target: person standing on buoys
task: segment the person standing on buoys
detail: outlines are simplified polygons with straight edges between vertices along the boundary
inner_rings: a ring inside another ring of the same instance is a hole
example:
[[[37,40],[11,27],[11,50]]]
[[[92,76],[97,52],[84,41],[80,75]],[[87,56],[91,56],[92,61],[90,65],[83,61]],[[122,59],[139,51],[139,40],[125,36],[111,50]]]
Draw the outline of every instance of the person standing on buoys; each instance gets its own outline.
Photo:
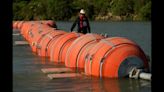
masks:
[[[77,31],[80,33],[87,34],[85,33],[90,33],[90,27],[88,18],[86,17],[84,9],[81,9],[80,12],[79,16],[77,18],[73,24],[71,28],[71,33],[76,25],[77,24],[78,24]]]

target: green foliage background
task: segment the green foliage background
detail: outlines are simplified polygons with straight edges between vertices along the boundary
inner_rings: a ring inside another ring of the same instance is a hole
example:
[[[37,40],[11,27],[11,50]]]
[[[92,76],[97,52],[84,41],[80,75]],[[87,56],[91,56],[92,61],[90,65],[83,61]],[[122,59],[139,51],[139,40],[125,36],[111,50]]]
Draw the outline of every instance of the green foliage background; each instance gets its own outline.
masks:
[[[109,13],[112,14],[112,18],[110,14],[110,18],[106,20],[109,20],[113,18],[113,16],[117,16],[124,17],[124,20],[137,20],[146,21],[144,20],[150,21],[151,19],[151,0],[13,0],[13,20],[32,20],[36,19],[45,20],[45,19],[58,20],[66,21],[70,20],[74,20],[79,12],[80,9],[83,8],[86,10],[87,16],[88,16],[90,20],[94,20],[99,16],[103,17],[104,16],[109,16]]]

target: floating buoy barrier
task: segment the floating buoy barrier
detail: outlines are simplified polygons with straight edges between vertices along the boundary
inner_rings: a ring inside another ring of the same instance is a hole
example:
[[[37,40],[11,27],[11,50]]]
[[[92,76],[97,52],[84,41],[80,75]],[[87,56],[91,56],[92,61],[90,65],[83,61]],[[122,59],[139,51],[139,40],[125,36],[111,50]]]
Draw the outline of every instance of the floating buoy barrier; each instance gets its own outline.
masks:
[[[50,41],[49,42],[47,47],[46,50],[47,51],[46,54],[47,57],[50,57],[51,51],[51,50],[56,42],[58,41],[56,40],[60,38],[60,36],[61,36],[65,34],[66,34],[66,32],[63,34],[55,36],[55,38],[54,38]],[[59,31],[61,31],[60,29]]]
[[[83,35],[80,33],[70,32],[72,33],[69,33],[65,34],[58,38],[56,42],[55,42],[51,48],[50,53],[50,60],[56,62],[63,62],[64,64],[65,56],[65,55],[67,51],[69,46],[67,45],[72,45],[68,43],[71,43],[79,37]]]
[[[84,70],[85,64],[85,62],[87,58],[88,54],[87,54],[89,50],[95,46],[96,43],[97,45],[98,41],[94,41],[96,42],[93,42],[83,48],[80,52],[77,58],[77,62],[76,66],[77,66],[79,70]]]
[[[44,29],[44,26],[42,26],[38,28],[37,27],[32,30],[32,35],[30,36],[31,40],[30,41],[30,45],[32,49],[33,52],[36,52],[36,47],[41,40],[42,38],[43,37],[47,34],[51,32],[53,29],[52,30],[48,28],[45,27]]]
[[[47,25],[54,28],[57,28],[57,26],[55,22],[51,20],[42,20],[38,21],[13,21],[13,27],[12,25],[13,29],[21,29],[21,28],[23,25],[23,23],[28,22],[33,22]]]
[[[25,39],[28,40],[27,36],[29,32],[30,31],[31,31],[34,25],[34,22],[25,22],[24,24],[23,22],[20,32]]]
[[[44,57],[48,57],[51,62],[60,63],[64,64],[67,68],[59,69],[43,69],[41,70],[45,73],[51,73],[53,72],[58,74],[49,74],[48,76],[50,79],[57,78],[62,78],[80,76],[82,75],[75,73],[66,73],[68,69],[68,68],[73,69],[81,70],[83,71],[85,75],[90,76],[101,78],[119,78],[128,76],[131,78],[139,78],[144,79],[151,80],[151,74],[147,73],[149,72],[149,68],[148,59],[147,57],[141,48],[134,42],[126,38],[122,37],[108,37],[108,35],[107,34],[103,35],[92,33],[85,34],[73,32],[65,32],[64,30],[60,30],[56,29],[57,26],[55,22],[51,20],[43,20],[39,21],[13,21],[13,29],[17,29],[19,30],[21,35],[25,38],[29,44],[33,52],[39,56]],[[134,69],[142,69],[142,72],[137,73],[139,72],[134,71]],[[58,73],[64,72],[67,74],[60,74]]]
[[[91,43],[99,41],[99,40],[104,38],[104,37],[97,34],[88,34],[84,35],[76,39],[71,45],[68,50],[66,54],[65,63],[65,65],[66,67],[75,68],[77,67],[77,61],[78,63],[77,59],[80,52],[83,48]]]
[[[94,46],[88,53],[88,57],[85,62],[85,71],[86,75],[90,75],[102,78],[103,77],[107,77],[111,78],[116,77],[124,77],[128,75],[130,70],[135,67],[139,68],[143,68],[146,70],[148,70],[148,63],[146,57],[143,52],[136,43],[133,42],[125,38],[121,37],[112,37],[110,38],[102,39],[99,43]]]
[[[13,21],[13,27],[12,25],[13,29],[18,29],[18,27],[17,26],[20,21]]]
[[[27,23],[27,27],[28,25],[27,29],[21,31],[25,31],[21,33],[25,36],[25,37],[28,41],[30,36],[31,39],[32,38],[36,36],[34,35],[38,35],[39,33],[39,35],[44,31],[46,31],[52,29],[53,31],[53,28],[48,28],[47,25],[46,25],[35,23],[31,22],[33,23]]]
[[[60,36],[66,33],[67,32],[61,31],[51,31],[51,32],[42,37],[40,41],[37,46],[37,53],[38,55],[43,57],[48,56],[47,52],[48,54],[47,49],[49,48],[49,44],[54,38],[54,40],[58,38]]]
[[[20,21],[17,25],[17,29],[21,29],[23,25],[23,23],[26,21]]]

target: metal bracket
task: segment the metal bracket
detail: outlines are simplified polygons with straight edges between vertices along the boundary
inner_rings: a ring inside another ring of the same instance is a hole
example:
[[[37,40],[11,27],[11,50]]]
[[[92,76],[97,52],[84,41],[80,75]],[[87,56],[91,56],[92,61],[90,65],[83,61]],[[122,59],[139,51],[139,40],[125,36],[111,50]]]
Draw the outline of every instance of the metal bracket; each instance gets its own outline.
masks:
[[[135,66],[129,73],[129,78],[139,79],[137,78],[139,78],[139,74],[141,71],[141,70],[136,68]]]

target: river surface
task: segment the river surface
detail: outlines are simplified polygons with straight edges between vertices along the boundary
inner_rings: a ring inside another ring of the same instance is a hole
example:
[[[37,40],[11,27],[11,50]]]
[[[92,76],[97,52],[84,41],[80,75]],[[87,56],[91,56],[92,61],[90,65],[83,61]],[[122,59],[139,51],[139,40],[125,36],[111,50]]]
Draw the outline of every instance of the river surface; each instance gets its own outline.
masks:
[[[52,80],[49,79],[46,74],[44,74],[41,70],[42,68],[63,67],[65,66],[61,65],[57,65],[51,62],[49,62],[48,58],[42,58],[32,53],[31,49],[28,45],[24,46],[17,46],[13,45],[13,92],[151,92],[151,82],[149,81],[139,79],[139,80],[125,78],[117,79],[106,79],[102,80],[95,78],[90,78],[85,76],[73,78],[56,79]],[[125,37],[137,43],[145,53],[146,54],[150,57],[150,71],[151,69],[151,22],[95,22],[91,21],[90,24],[92,33],[107,33],[109,37]],[[57,21],[56,23],[59,29],[61,29],[65,31],[70,31],[71,26],[73,22],[69,22]],[[22,36],[13,36],[13,42],[17,40],[24,40]],[[14,33],[18,33],[14,30],[13,34]]]

